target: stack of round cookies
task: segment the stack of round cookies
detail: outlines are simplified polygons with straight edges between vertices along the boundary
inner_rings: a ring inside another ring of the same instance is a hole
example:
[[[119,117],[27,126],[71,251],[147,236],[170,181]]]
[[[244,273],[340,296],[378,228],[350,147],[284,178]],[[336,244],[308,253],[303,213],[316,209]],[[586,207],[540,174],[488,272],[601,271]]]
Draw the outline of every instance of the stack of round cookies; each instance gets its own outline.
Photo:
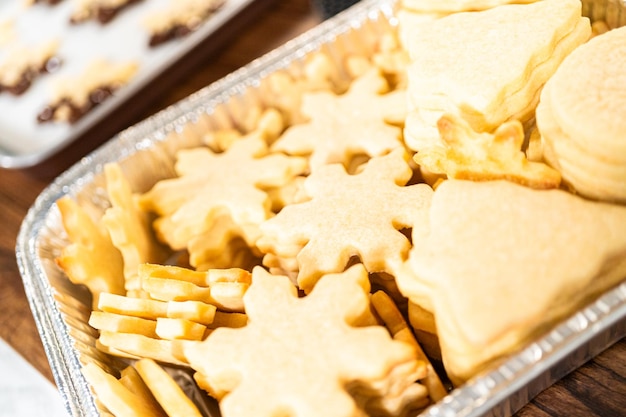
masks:
[[[561,172],[563,180],[578,193],[589,198],[626,203],[626,87],[626,26],[597,36],[578,48],[566,58],[555,74],[545,85],[536,113],[536,121],[542,138],[545,160]]]

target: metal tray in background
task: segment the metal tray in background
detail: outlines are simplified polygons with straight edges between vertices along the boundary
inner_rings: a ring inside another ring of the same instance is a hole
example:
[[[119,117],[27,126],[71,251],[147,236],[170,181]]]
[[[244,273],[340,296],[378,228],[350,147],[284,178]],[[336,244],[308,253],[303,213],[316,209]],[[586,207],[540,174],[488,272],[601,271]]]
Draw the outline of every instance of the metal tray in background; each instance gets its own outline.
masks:
[[[64,1],[52,6],[44,3],[25,6],[23,1],[0,1],[0,24],[8,23],[19,45],[36,46],[53,39],[59,41],[58,56],[62,63],[57,71],[37,77],[27,91],[17,97],[5,91],[0,94],[0,168],[15,169],[34,167],[79,141],[88,140],[93,143],[92,149],[135,121],[143,108],[205,58],[215,52],[262,8],[270,4],[272,0],[228,0],[196,30],[182,38],[172,40],[154,47],[149,46],[149,32],[142,27],[142,21],[148,14],[166,7],[171,0],[142,0],[123,10],[111,21],[103,25],[93,20],[71,25],[69,21],[76,2]],[[49,102],[54,80],[79,76],[93,60],[106,60],[116,65],[132,62],[138,64],[138,70],[128,83],[120,88],[109,98],[75,123],[54,122],[39,124],[36,117]],[[7,48],[0,46],[0,63],[3,50]]]
[[[26,293],[48,357],[55,380],[71,416],[99,416],[95,399],[80,371],[82,362],[91,361],[114,368],[120,364],[115,358],[104,355],[94,348],[97,334],[87,323],[91,309],[89,294],[82,288],[71,284],[55,264],[54,259],[67,243],[55,201],[65,195],[71,195],[89,208],[101,212],[107,207],[102,169],[105,163],[117,161],[137,192],[145,191],[158,180],[173,175],[174,152],[180,148],[201,145],[203,131],[226,127],[243,110],[260,102],[259,91],[267,74],[280,70],[297,71],[308,54],[323,49],[340,64],[342,57],[349,53],[371,54],[375,38],[396,24],[393,0],[364,0],[353,7],[226,77],[121,133],[63,173],[41,193],[25,218],[18,237],[16,254]],[[626,281],[559,323],[518,353],[454,390],[445,398],[422,413],[421,417],[462,416],[500,416],[511,415],[532,399],[535,395],[615,342],[626,335]],[[584,12],[596,19],[606,17],[611,26],[624,25],[626,18],[625,5],[610,1],[585,1]],[[206,415],[217,416],[216,412],[206,408]]]

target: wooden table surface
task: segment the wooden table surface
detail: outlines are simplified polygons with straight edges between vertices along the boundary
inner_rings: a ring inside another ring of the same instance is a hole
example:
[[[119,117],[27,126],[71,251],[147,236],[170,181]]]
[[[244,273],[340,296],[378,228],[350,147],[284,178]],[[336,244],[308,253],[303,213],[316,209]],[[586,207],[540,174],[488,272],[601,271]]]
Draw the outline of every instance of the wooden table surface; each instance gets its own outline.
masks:
[[[0,215],[2,228],[0,232],[0,337],[6,340],[44,375],[52,381],[52,374],[27,301],[15,257],[16,236],[23,218],[36,197],[51,180],[98,143],[91,143],[84,150],[77,146],[52,159],[41,168],[14,170],[0,170]],[[238,31],[227,44],[196,64],[189,72],[172,87],[151,100],[151,104],[128,121],[129,125],[146,117],[185,97],[191,93],[242,66],[318,23],[320,19],[310,8],[308,0],[276,1],[256,12],[254,18]],[[519,411],[518,416],[528,417],[557,416],[588,416],[606,417],[626,415],[626,341],[623,339],[601,354],[538,395],[532,402]]]

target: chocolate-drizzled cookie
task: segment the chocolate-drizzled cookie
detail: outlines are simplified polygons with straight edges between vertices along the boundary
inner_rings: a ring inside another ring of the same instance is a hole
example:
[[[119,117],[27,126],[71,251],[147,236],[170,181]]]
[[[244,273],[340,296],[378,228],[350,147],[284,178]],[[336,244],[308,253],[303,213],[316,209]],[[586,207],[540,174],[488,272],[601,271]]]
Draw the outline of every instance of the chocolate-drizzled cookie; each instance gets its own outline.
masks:
[[[194,31],[213,14],[225,4],[226,0],[179,0],[172,1],[169,7],[153,13],[146,18],[144,23],[150,34],[149,46],[154,47],[174,39],[183,37]]]
[[[35,80],[39,75],[55,72],[61,65],[61,58],[57,56],[58,42],[54,40],[35,47],[17,47],[10,52],[4,61],[0,63],[0,92],[6,91],[14,95],[20,95],[27,91]]]
[[[62,122],[75,123],[92,110],[113,95],[115,91],[127,83],[137,70],[137,65],[133,63],[115,65],[102,61],[97,61],[92,63],[80,77],[69,79],[59,80],[53,99],[44,108],[37,116],[37,122],[42,123],[56,121]]]
[[[111,0],[107,1],[99,0],[79,0],[70,18],[70,23],[77,24],[89,20],[96,20],[103,24],[109,23],[111,21],[124,9],[143,0]]]

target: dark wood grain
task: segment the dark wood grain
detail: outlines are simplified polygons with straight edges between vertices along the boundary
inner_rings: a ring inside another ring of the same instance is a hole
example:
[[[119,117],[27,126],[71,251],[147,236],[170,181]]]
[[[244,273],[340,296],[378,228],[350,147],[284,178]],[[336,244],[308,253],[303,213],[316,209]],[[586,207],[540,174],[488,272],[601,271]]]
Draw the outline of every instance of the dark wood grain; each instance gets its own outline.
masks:
[[[52,374],[27,301],[15,257],[15,244],[20,225],[29,208],[43,188],[59,173],[77,160],[88,150],[77,147],[52,159],[45,169],[0,170],[0,337],[6,340],[44,375],[52,381]],[[151,105],[127,122],[130,125],[170,105],[238,68],[315,25],[320,19],[310,8],[308,0],[276,1],[256,14],[248,24],[226,44],[202,61],[171,88],[151,100]],[[517,417],[575,416],[596,417],[624,416],[626,408],[626,341],[622,340],[611,347],[537,396],[533,401],[518,412]]]
[[[596,416],[613,416],[617,417],[626,415],[626,340],[622,339],[610,348],[535,397],[533,401],[518,412],[518,417],[565,416],[577,417]]]

